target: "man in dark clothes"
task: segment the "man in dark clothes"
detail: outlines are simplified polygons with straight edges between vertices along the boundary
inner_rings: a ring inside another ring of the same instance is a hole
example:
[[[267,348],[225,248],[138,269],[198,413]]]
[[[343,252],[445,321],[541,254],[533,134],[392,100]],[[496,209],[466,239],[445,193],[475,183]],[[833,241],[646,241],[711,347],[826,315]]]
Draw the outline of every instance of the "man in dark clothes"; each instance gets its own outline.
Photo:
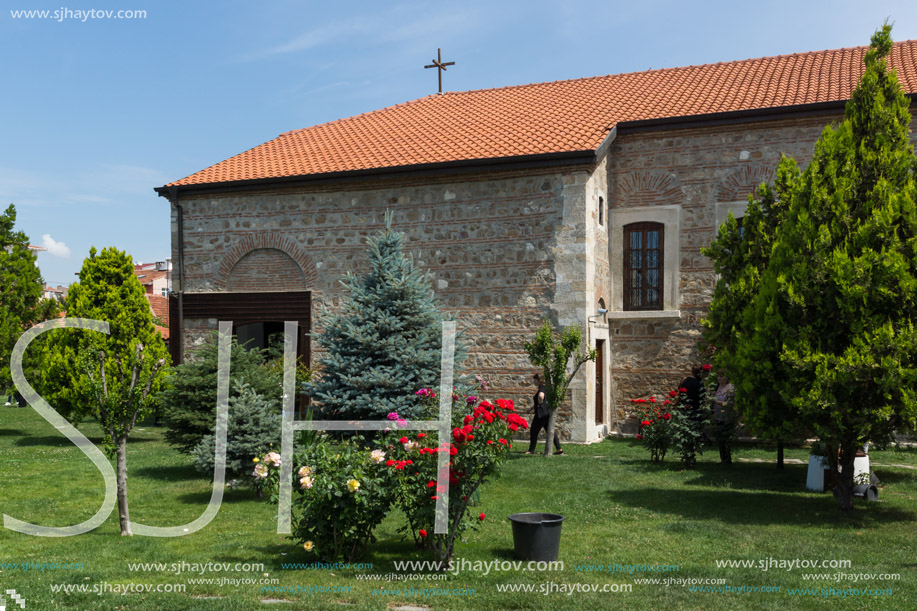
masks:
[[[689,410],[693,416],[696,416],[701,403],[702,398],[705,392],[704,386],[701,378],[703,370],[699,365],[692,366],[692,376],[684,379],[681,383],[680,388],[684,388],[686,392],[686,402]]]
[[[543,427],[547,436],[547,429],[550,416],[546,403],[546,389],[540,374],[535,373],[533,377],[534,385],[538,388],[533,398],[533,404],[534,414],[530,428],[530,446],[526,454],[533,454],[536,447],[539,434]],[[561,448],[556,430],[555,431],[553,441],[555,449],[555,454],[560,455],[564,453]]]

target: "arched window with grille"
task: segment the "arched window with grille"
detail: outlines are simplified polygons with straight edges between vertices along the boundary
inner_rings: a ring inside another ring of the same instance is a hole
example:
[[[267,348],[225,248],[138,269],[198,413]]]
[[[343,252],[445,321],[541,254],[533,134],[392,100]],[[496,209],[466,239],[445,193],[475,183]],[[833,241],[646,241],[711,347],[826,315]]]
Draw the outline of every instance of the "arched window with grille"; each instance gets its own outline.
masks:
[[[663,264],[664,224],[652,222],[638,222],[624,226],[624,288],[623,293],[625,310],[663,310],[663,279],[664,275]]]

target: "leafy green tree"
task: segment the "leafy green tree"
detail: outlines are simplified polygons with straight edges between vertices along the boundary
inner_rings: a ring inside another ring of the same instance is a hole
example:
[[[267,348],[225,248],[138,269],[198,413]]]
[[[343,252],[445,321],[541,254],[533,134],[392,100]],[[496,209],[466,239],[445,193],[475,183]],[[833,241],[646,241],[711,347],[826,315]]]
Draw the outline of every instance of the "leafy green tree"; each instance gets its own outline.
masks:
[[[324,417],[343,419],[351,418],[370,419],[384,418],[388,413],[395,412],[406,418],[420,418],[423,406],[416,400],[415,391],[427,387],[437,387],[440,374],[442,317],[436,307],[432,290],[427,280],[404,253],[404,235],[391,229],[391,214],[386,214],[386,229],[368,240],[371,271],[361,279],[351,275],[343,282],[350,294],[337,314],[328,315],[318,342],[325,350],[319,362],[317,379],[306,385],[307,392],[319,402],[315,410]],[[456,363],[461,360],[461,350],[457,341]]]
[[[216,407],[218,352],[217,334],[215,332],[206,342],[195,350],[193,359],[174,367],[167,381],[167,388],[159,394],[158,401],[163,423],[166,428],[165,437],[168,443],[190,454],[204,438],[214,433],[216,422]],[[262,351],[246,349],[233,338],[231,346],[230,375],[233,385],[229,398],[238,397],[240,386],[249,386],[260,397],[271,405],[274,412],[280,414],[283,370],[276,361],[265,363]]]
[[[71,420],[78,421],[88,416],[96,417],[102,429],[106,452],[116,455],[117,491],[121,535],[131,535],[127,490],[127,440],[135,424],[152,413],[155,395],[160,389],[168,371],[169,357],[165,344],[152,323],[152,313],[142,287],[134,273],[131,256],[114,248],[105,248],[99,253],[93,247],[79,274],[79,282],[70,287],[68,299],[68,316],[109,322],[109,335],[87,330],[63,329],[52,331],[47,347],[48,368],[54,370],[52,380],[64,380],[64,386],[50,387],[45,383],[43,395],[53,406],[63,399],[71,405]]]
[[[545,403],[550,414],[546,434],[545,457],[553,456],[553,445],[551,441],[554,435],[556,412],[564,401],[571,382],[581,367],[585,362],[596,360],[596,349],[585,349],[582,345],[582,333],[579,327],[572,326],[561,330],[559,335],[555,333],[549,322],[545,320],[542,326],[536,333],[534,340],[524,344],[531,363],[542,368],[545,385]]]
[[[783,199],[787,207],[786,217],[776,234],[771,258],[749,313],[756,324],[739,359],[767,352],[772,345],[780,347],[774,379],[782,396],[827,447],[828,461],[837,483],[838,502],[842,510],[852,509],[853,465],[856,451],[866,440],[882,444],[891,440],[895,431],[914,430],[917,423],[917,332],[913,320],[917,307],[917,191],[915,184],[916,159],[909,138],[909,102],[885,60],[893,47],[888,24],[875,33],[865,59],[866,71],[846,107],[845,118],[839,125],[825,129],[816,145],[811,163],[804,172],[789,175]]]
[[[785,374],[780,365],[780,346],[773,343],[756,344],[751,351],[747,340],[754,335],[756,322],[751,307],[759,291],[762,277],[768,266],[777,231],[786,217],[788,188],[798,177],[799,171],[794,161],[785,157],[780,161],[774,186],[763,184],[751,195],[741,229],[731,213],[720,228],[716,239],[701,251],[712,260],[718,279],[703,330],[704,341],[708,348],[713,348],[712,359],[718,371],[722,371],[734,384],[736,391],[735,403],[747,427],[763,437],[775,440],[779,443],[804,436],[808,431],[795,409],[779,392]],[[782,457],[778,455],[778,468],[782,468]]]
[[[57,313],[57,307],[53,300],[42,299],[42,278],[38,267],[36,253],[28,248],[29,240],[23,232],[14,230],[16,215],[15,207],[11,204],[0,216],[0,392],[12,388],[12,381],[9,365],[13,347],[23,332],[37,323],[54,317]],[[34,369],[27,360],[25,367],[27,371]],[[29,379],[35,379],[33,374],[26,373]]]

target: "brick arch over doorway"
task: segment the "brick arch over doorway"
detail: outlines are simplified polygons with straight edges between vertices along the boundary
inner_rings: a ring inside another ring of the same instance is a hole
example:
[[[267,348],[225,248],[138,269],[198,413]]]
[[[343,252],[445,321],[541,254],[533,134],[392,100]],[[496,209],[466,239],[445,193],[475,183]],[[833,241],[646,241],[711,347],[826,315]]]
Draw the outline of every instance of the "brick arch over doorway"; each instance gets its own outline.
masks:
[[[217,289],[222,291],[231,290],[230,281],[234,275],[237,279],[240,274],[233,274],[234,268],[241,263],[244,267],[256,262],[247,255],[251,255],[256,259],[267,258],[279,264],[282,268],[283,262],[297,264],[302,273],[305,287],[298,287],[309,289],[315,287],[317,280],[317,269],[308,254],[291,238],[273,233],[260,233],[247,235],[232,246],[224,257],[219,269],[215,283]],[[278,256],[282,254],[290,259],[288,261]],[[266,286],[264,290],[276,290]],[[242,261],[248,257],[249,261]]]
[[[303,272],[300,266],[289,255],[278,249],[255,249],[242,257],[232,269],[226,282],[226,289],[231,292],[302,291],[307,289]]]

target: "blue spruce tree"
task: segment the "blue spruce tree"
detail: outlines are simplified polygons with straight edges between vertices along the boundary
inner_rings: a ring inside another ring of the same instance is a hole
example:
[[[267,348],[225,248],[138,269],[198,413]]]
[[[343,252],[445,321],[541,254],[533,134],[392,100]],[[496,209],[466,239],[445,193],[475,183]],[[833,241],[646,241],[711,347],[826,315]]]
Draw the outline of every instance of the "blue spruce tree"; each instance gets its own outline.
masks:
[[[412,259],[404,255],[404,235],[391,229],[391,215],[387,213],[385,219],[386,228],[368,240],[371,271],[361,279],[349,274],[343,285],[351,292],[339,312],[327,316],[318,343],[325,351],[320,358],[317,379],[306,385],[306,392],[318,401],[317,415],[330,419],[384,419],[391,411],[407,418],[422,417],[420,402],[414,394],[422,387],[438,388],[440,372],[442,317],[435,304],[432,290],[425,276],[414,267]]]

